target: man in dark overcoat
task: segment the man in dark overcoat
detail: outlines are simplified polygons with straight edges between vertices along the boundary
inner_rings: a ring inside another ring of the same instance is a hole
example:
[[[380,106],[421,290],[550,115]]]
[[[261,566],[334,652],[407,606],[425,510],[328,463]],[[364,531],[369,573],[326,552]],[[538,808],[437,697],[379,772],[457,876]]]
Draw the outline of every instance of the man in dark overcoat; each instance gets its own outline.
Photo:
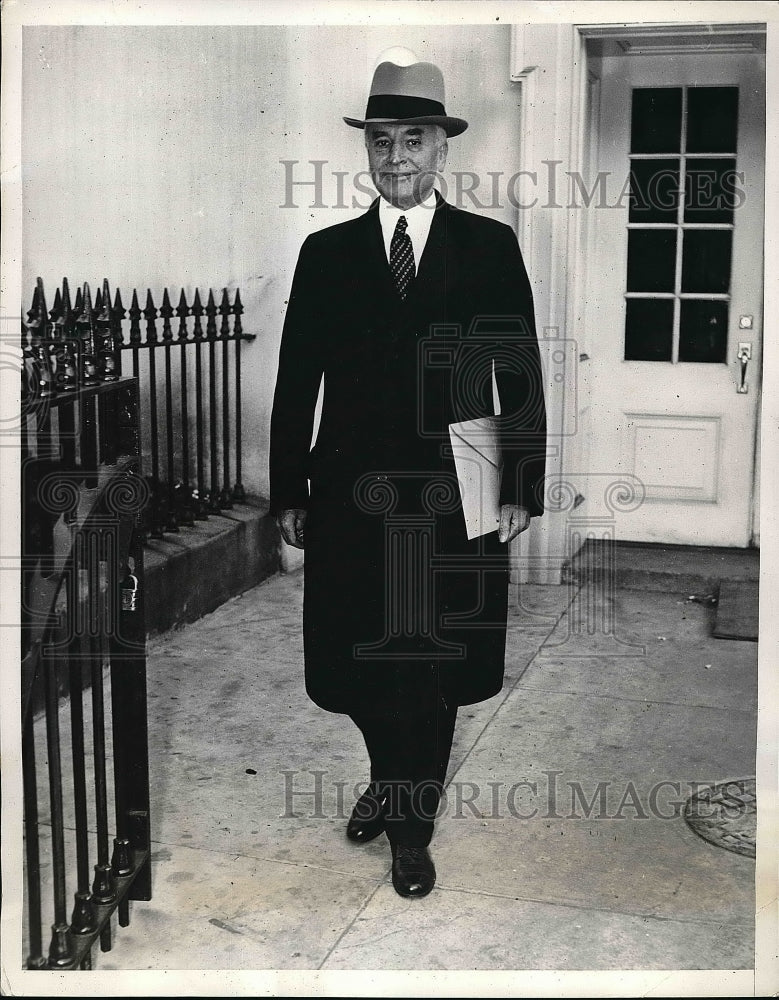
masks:
[[[271,505],[286,543],[304,549],[304,627],[306,692],[322,709],[349,715],[365,736],[372,779],[347,824],[347,836],[358,845],[386,832],[392,849],[392,883],[402,896],[423,896],[433,888],[436,873],[428,849],[446,775],[458,706],[494,697],[502,688],[509,579],[508,544],[541,513],[547,430],[531,289],[512,228],[451,206],[433,186],[446,161],[447,139],[464,131],[468,122],[446,115],[441,71],[430,62],[401,66],[386,60],[375,71],[365,117],[343,119],[364,130],[370,169],[379,196],[363,216],[309,235],[300,252],[284,324],[271,425],[270,473]],[[468,538],[449,425],[492,416],[503,463],[492,531]],[[317,397],[324,378],[322,413],[315,444],[311,447]],[[497,387],[500,413],[496,416],[493,384]]]

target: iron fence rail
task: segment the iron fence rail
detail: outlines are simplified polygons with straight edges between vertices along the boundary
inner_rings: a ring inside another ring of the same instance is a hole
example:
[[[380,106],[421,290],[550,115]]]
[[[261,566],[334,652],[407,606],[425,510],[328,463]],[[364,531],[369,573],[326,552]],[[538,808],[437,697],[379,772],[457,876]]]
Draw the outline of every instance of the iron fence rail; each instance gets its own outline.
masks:
[[[189,302],[183,289],[174,309],[167,287],[157,308],[151,289],[146,289],[144,308],[134,288],[128,310],[118,289],[112,299],[107,279],[97,291],[93,302],[89,283],[78,288],[73,307],[67,278],[56,291],[52,310],[47,313],[42,282],[39,278],[21,335],[24,358],[22,397],[48,399],[69,391],[112,381],[121,376],[123,353],[130,355],[133,376],[140,382],[144,474],[149,476],[150,498],[144,530],[156,539],[245,501],[246,491],[242,481],[241,342],[256,339],[242,329],[243,307],[239,288],[232,298],[224,288],[218,304],[213,290],[209,290],[205,307],[198,288]],[[87,406],[82,424],[87,446],[97,414]],[[194,414],[189,401],[194,393]]]
[[[242,478],[241,343],[255,338],[243,331],[241,293],[202,296],[196,289],[190,303],[183,289],[174,308],[166,287],[158,309],[148,288],[142,309],[135,288],[126,310],[120,290],[112,297],[107,279],[93,294],[87,282],[79,287],[72,303],[68,279],[63,280],[48,311],[43,281],[39,277],[22,331],[22,414],[20,438],[22,461],[22,755],[25,835],[27,964],[29,968],[91,969],[93,944],[111,949],[111,915],[117,910],[120,927],[129,923],[129,900],[151,899],[151,887],[143,549],[148,537],[160,538],[246,500]],[[132,375],[123,374],[123,356],[129,356]],[[46,949],[44,927],[48,920],[52,930]]]

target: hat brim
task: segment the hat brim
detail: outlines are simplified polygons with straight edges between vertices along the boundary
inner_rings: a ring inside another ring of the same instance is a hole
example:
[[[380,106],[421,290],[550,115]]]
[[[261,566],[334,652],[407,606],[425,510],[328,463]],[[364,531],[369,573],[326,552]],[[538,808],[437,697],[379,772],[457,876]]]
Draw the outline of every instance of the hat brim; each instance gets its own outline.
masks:
[[[448,137],[454,137],[464,132],[468,127],[468,122],[459,118],[437,115],[430,115],[408,118],[382,118],[360,119],[343,116],[343,120],[347,124],[356,128],[364,129],[366,124],[396,124],[409,125],[418,124],[439,125],[444,129]]]

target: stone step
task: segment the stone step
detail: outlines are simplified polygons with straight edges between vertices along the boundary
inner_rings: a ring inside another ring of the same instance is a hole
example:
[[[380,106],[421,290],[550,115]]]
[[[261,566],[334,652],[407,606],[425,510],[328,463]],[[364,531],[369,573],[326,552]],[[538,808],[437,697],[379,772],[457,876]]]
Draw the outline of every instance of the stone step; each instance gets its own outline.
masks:
[[[181,527],[178,533],[165,535],[163,540],[150,539],[144,551],[146,590],[146,633],[151,636],[196,620],[213,611],[227,600],[249,589],[281,569],[281,540],[275,519],[268,516],[268,501],[257,499],[197,522],[194,527]]]
[[[178,533],[165,535],[163,540],[150,539],[144,550],[146,633],[150,637],[192,622],[216,610],[219,606],[281,570],[281,540],[275,519],[268,516],[268,502],[258,498],[197,523],[192,527],[182,527]],[[39,682],[32,693],[31,708],[36,719],[44,712],[43,686]],[[70,688],[68,671],[61,669],[57,671],[58,696],[61,700],[68,695]],[[82,664],[82,685],[86,690],[91,684],[91,668],[88,662]]]
[[[721,580],[740,580],[757,581],[759,577],[759,549],[724,548],[617,542],[590,539],[563,568],[563,581],[578,583],[593,582],[613,573],[617,588],[717,596]]]

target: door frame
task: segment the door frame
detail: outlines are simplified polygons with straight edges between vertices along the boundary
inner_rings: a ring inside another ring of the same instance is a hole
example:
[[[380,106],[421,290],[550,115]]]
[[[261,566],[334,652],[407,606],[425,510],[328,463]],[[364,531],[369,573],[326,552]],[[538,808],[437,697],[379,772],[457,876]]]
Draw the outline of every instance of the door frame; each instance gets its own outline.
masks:
[[[581,518],[578,531],[570,531],[580,499],[581,472],[590,468],[590,436],[582,425],[591,410],[586,370],[587,343],[581,339],[585,326],[588,248],[594,229],[587,217],[590,213],[566,204],[542,204],[540,200],[530,211],[519,207],[516,227],[536,295],[536,314],[541,351],[545,363],[550,442],[547,458],[547,514],[521,536],[512,561],[516,580],[544,583],[562,582],[564,568],[588,535],[586,516]],[[599,78],[593,68],[599,53],[624,54],[626,58],[650,58],[676,51],[765,51],[765,23],[676,23],[644,24],[533,24],[512,26],[510,78],[520,84],[520,109],[524,140],[519,151],[519,168],[528,176],[548,162],[556,161],[560,168],[591,177],[596,153]],[[751,496],[752,544],[756,544],[759,477],[759,417],[752,444],[754,455]],[[566,354],[568,369],[562,378],[554,358]],[[560,353],[561,337],[573,349]],[[754,372],[755,391],[759,391],[759,372]]]

